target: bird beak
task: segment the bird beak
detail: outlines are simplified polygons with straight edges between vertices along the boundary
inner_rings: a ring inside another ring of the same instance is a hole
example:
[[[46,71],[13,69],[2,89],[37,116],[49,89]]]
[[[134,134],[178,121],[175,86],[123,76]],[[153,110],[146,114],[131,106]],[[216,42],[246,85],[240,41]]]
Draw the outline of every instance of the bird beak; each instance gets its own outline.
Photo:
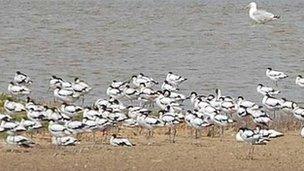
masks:
[[[248,5],[242,9],[246,10],[244,9],[249,9],[250,7],[250,5]]]

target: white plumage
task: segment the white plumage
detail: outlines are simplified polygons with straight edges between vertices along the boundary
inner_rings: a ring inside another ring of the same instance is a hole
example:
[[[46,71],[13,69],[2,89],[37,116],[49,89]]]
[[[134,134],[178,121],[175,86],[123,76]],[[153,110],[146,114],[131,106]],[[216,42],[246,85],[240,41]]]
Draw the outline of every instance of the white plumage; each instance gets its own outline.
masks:
[[[73,146],[77,144],[78,143],[77,139],[71,136],[66,136],[62,137],[52,137],[52,143],[53,145],[62,146]]]
[[[301,130],[300,134],[303,139],[304,137],[304,127],[302,127]]]
[[[299,74],[296,78],[295,83],[301,87],[304,87],[304,78],[300,75]]]
[[[23,85],[17,85],[13,82],[11,82],[8,87],[9,94],[10,92],[11,94],[16,96],[21,95],[27,95],[31,93],[31,90],[25,86]]]
[[[20,112],[25,111],[25,108],[23,104],[17,102],[6,100],[5,99],[4,106],[5,111],[9,114],[14,114]]]
[[[174,74],[171,72],[169,72],[166,77],[166,81],[167,81],[171,84],[178,85],[183,82],[187,80],[187,79],[181,76]]]
[[[32,147],[35,143],[31,140],[30,139],[25,137],[21,135],[8,135],[6,139],[6,142],[11,145],[15,145],[23,147]]]
[[[72,118],[73,117],[82,111],[82,108],[78,106],[71,104],[70,105],[66,103],[63,103],[60,108],[60,112],[64,113],[66,115]]]
[[[113,134],[110,139],[110,144],[113,146],[124,146],[131,147],[135,145],[131,143],[128,139],[124,138],[119,138],[115,135],[117,134]]]
[[[72,134],[73,132],[70,130],[65,126],[54,122],[55,121],[50,121],[49,124],[48,129],[51,134],[55,137],[62,137],[67,136]]]
[[[278,81],[288,77],[285,73],[278,71],[272,70],[272,68],[267,68],[266,72],[266,76],[270,78],[271,80],[275,81],[276,86]]]
[[[263,95],[269,94],[270,95],[276,95],[280,93],[281,92],[270,87],[267,87],[261,84],[258,84],[257,88],[257,92]]]
[[[68,89],[56,88],[54,91],[54,97],[64,102],[69,103],[73,102],[78,98],[73,89]]]
[[[29,76],[24,73],[23,73],[19,71],[18,70],[15,74],[13,81],[14,83],[18,84],[22,84],[27,85],[32,84],[32,81]]]
[[[276,99],[276,98],[269,96],[271,95],[266,94],[263,99],[262,102],[265,107],[267,107],[267,109],[272,110],[276,110],[280,109],[282,105],[282,101],[280,99]]]
[[[269,12],[262,10],[258,10],[257,8],[257,4],[255,2],[251,2],[247,7],[249,7],[250,8],[249,13],[250,18],[254,20],[255,22],[260,23],[265,23],[269,21],[275,20],[281,17],[276,15],[275,15]]]

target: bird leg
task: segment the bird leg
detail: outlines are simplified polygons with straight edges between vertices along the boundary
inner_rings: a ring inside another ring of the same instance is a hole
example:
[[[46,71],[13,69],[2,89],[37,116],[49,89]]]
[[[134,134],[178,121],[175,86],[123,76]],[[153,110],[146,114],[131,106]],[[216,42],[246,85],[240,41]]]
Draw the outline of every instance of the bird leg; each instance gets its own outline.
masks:
[[[255,151],[255,146],[252,146],[252,152],[251,156],[252,154],[251,159],[253,159],[254,149]]]
[[[212,126],[211,132],[212,131],[211,137],[214,138],[215,136],[215,126]]]
[[[248,153],[246,157],[248,160],[250,157],[251,153],[251,149],[253,145],[250,145],[249,148]]]
[[[224,134],[224,126],[221,126],[221,141],[222,141]]]
[[[97,132],[93,131],[93,136],[94,146],[97,142],[96,140],[96,136],[95,133]]]
[[[138,134],[141,135],[142,133],[143,128],[140,126],[139,127]]]
[[[165,134],[166,135],[170,135],[171,133],[171,128],[170,126],[168,130]]]
[[[195,139],[198,139],[198,129],[195,129]]]
[[[177,131],[175,127],[173,129],[173,136],[172,143],[175,143],[175,139]]]
[[[85,100],[83,95],[82,100],[82,108],[84,106],[84,102]]]
[[[188,126],[190,137],[194,136],[193,135],[193,129],[189,126]]]

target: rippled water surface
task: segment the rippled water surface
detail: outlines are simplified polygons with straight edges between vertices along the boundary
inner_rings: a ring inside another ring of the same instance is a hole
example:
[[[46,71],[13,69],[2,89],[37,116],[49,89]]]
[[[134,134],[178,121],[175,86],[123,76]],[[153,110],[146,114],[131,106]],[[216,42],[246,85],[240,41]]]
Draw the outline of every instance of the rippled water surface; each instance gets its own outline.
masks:
[[[153,77],[157,80],[162,81],[169,70],[187,77],[188,81],[182,86],[184,92],[188,93],[193,90],[206,94],[213,92],[214,88],[221,88],[224,94],[236,96],[242,95],[259,102],[260,98],[256,92],[256,84],[261,83],[272,85],[270,81],[265,77],[265,69],[269,67],[286,72],[290,77],[279,84],[283,91],[282,95],[298,101],[303,101],[304,90],[294,84],[295,75],[304,74],[304,0],[282,0],[257,2],[260,7],[282,16],[281,20],[262,25],[253,25],[248,16],[248,11],[243,9],[250,1],[240,0],[210,0],[206,1],[178,0],[173,1],[161,0],[128,0],[124,1],[116,0],[23,0],[1,0],[0,5],[0,66],[1,70],[0,85],[0,91],[5,91],[16,70],[20,70],[31,75],[34,81],[33,90],[33,96],[38,97],[50,98],[51,96],[46,92],[50,76],[54,74],[70,80],[77,75],[88,82],[95,88],[90,94],[90,102],[99,97],[104,97],[107,86],[113,79],[122,80],[128,79],[130,75],[141,72]]]

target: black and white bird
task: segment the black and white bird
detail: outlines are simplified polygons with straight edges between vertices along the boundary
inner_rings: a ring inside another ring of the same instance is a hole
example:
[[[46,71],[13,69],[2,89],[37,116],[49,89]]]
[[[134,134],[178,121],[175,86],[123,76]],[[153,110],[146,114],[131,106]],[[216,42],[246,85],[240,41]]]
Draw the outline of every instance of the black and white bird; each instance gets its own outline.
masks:
[[[12,115],[13,114],[19,113],[25,111],[25,108],[23,104],[16,102],[8,100],[5,100],[4,105],[5,106],[3,106],[5,110],[7,113]]]
[[[8,87],[8,92],[13,95],[18,96],[29,95],[31,92],[31,90],[27,87],[23,85],[17,85],[16,83],[12,82],[11,81]]]
[[[5,120],[3,121],[8,121],[12,120],[12,117],[9,115],[4,114],[0,114],[0,121]]]
[[[20,122],[20,125],[24,127],[25,129],[26,127],[26,130],[30,131],[39,129],[43,127],[41,123],[42,122],[37,121],[29,120],[22,119]]]
[[[255,131],[247,128],[242,128],[244,127],[240,128],[236,136],[237,141],[242,141],[247,143],[251,145],[250,149],[249,149],[247,157],[251,158],[252,160],[253,156],[254,150],[254,145],[265,145],[268,141],[268,139],[264,138],[259,134],[254,132]]]
[[[139,74],[138,76],[134,75],[133,75],[131,79],[132,83],[135,87],[140,87],[141,84],[145,84],[146,87],[151,87],[156,84],[157,84],[159,83],[155,81],[151,78],[149,78],[143,75],[144,74]]]
[[[195,129],[195,138],[198,138],[198,132],[204,128],[208,127],[213,125],[213,124],[209,116],[205,116],[205,117],[201,115],[198,115],[198,112],[194,112],[188,111],[185,117],[186,124],[187,122],[189,126],[190,124],[190,128],[191,127]]]
[[[119,81],[113,80],[111,84],[112,87],[116,88],[123,89],[124,86],[128,85],[129,82],[128,81],[124,81],[123,83],[123,81]]]
[[[67,136],[72,134],[74,133],[65,126],[57,123],[55,123],[52,119],[51,121],[50,119],[48,128],[49,132],[53,135],[51,136],[58,137],[62,137]]]
[[[27,148],[30,147],[32,147],[35,143],[30,139],[21,135],[8,135],[6,139],[7,144],[12,145],[14,145]]]
[[[188,79],[181,76],[174,74],[171,72],[169,72],[166,77],[166,81],[167,81],[171,84],[178,86],[178,85],[187,80]]]
[[[30,77],[24,73],[23,73],[19,71],[18,70],[15,74],[13,81],[14,83],[19,84],[28,85],[32,84],[32,81]]]
[[[89,85],[89,84],[82,80],[80,80],[77,76],[74,80],[74,83],[72,83],[72,87],[74,91],[79,92],[85,94],[91,91],[92,87],[90,86]]]
[[[221,129],[221,136],[225,135],[224,134],[224,127],[228,126],[228,125],[233,123],[236,122],[229,117],[229,116],[221,114],[217,114],[215,115],[211,115],[211,119],[215,125],[218,125]]]
[[[87,126],[86,124],[80,121],[74,121],[68,120],[67,122],[66,120],[64,126],[75,135],[83,132],[86,130]]]
[[[296,102],[285,99],[287,98],[282,98],[281,101],[282,101],[281,106],[281,110],[288,114],[291,114],[293,112],[294,106],[295,108],[298,104]]]
[[[75,116],[83,110],[82,107],[77,106],[72,104],[63,103],[60,108],[60,112],[61,112],[71,118],[75,117]]]
[[[267,94],[263,97],[262,101],[262,104],[269,110],[273,111],[274,113],[274,118],[276,117],[275,115],[275,111],[280,109],[282,106],[282,102],[281,100],[271,96],[268,94]]]
[[[139,73],[138,77],[137,75],[138,78],[146,80],[147,82],[153,85],[155,85],[159,83],[156,81],[151,77],[149,77],[143,74],[144,73]]]
[[[171,92],[170,94],[170,98],[174,100],[176,102],[182,102],[188,98],[183,94],[176,92]]]
[[[284,136],[284,134],[275,130],[271,129],[261,129],[258,125],[254,131],[256,131],[254,132],[261,135],[263,139],[264,138],[268,139],[271,138],[272,138],[272,139]]]
[[[146,86],[146,84],[142,83],[140,85],[140,94],[139,98],[140,102],[144,102],[144,105],[153,103],[154,101],[158,96],[158,92],[149,87]]]
[[[49,91],[50,89],[54,90],[56,88],[61,87],[61,81],[62,79],[54,75],[49,79]]]
[[[277,85],[277,83],[278,81],[288,77],[285,73],[278,71],[272,70],[272,68],[267,68],[266,72],[266,76],[269,77],[273,82],[274,80],[276,87]]]
[[[140,91],[134,88],[130,87],[130,85],[126,85],[124,89],[123,88],[123,93],[125,97],[131,101],[136,100],[139,98],[140,92]]]
[[[62,137],[52,137],[52,139],[51,140],[53,145],[62,146],[73,146],[77,144],[78,142],[79,141],[75,138],[71,136],[66,136]]]
[[[276,95],[280,93],[281,92],[270,87],[267,87],[261,84],[258,84],[257,88],[257,92],[263,95],[269,94],[270,95]]]
[[[162,85],[161,88],[163,90],[174,91],[178,91],[179,90],[175,84],[172,84],[166,80],[165,80]]]
[[[116,88],[110,85],[106,91],[106,93],[108,96],[113,98],[116,99],[122,98],[124,95],[122,90],[118,88]]]
[[[241,118],[241,122],[245,124],[246,125],[247,125],[248,119],[247,119],[250,114],[247,109],[246,107],[241,106],[239,107],[238,108],[236,114],[236,115],[240,120]]]
[[[32,109],[28,110],[27,109],[26,115],[27,113],[27,118],[34,121],[40,121],[46,118],[46,113],[40,111],[36,111]]]
[[[259,107],[256,103],[246,100],[241,96],[239,96],[237,101],[237,105],[240,107],[243,107],[247,109],[248,108],[252,108],[257,109]]]
[[[25,109],[28,110],[32,110],[41,112],[45,110],[45,106],[42,105],[35,102],[34,101],[34,100],[29,97],[27,97],[27,101],[25,105]]]
[[[220,110],[227,114],[231,115],[235,113],[236,112],[238,107],[236,103],[233,101],[227,100],[229,101],[225,100],[225,98],[224,97],[220,97],[219,99],[220,103]]]
[[[163,123],[157,118],[151,117],[146,114],[142,114],[142,115],[137,116],[137,122],[139,127],[144,128],[148,130],[148,138],[152,137],[153,135],[153,129],[156,127],[161,125]]]
[[[9,119],[5,120],[3,118],[0,125],[0,132],[5,132],[10,135],[13,135],[26,131],[26,128],[19,123],[15,121]]]
[[[295,104],[293,104],[293,114],[295,118],[301,121],[301,125],[303,126],[304,120],[304,108],[301,107]]]
[[[176,127],[177,124],[181,123],[181,121],[178,117],[174,112],[167,112],[163,110],[161,110],[158,112],[160,121],[164,124],[164,126],[170,127],[169,128],[169,138],[170,142],[175,142],[175,137],[177,132]]]
[[[128,139],[124,138],[118,138],[116,134],[113,134],[110,139],[110,145],[117,147],[118,146],[122,146],[131,147],[135,145],[131,143]]]
[[[93,120],[94,121],[98,118],[102,117],[101,111],[100,113],[99,110],[95,108],[87,107],[85,107],[83,111],[83,118],[90,120]],[[106,109],[106,106],[103,107]]]
[[[299,74],[296,78],[295,83],[301,87],[304,87],[304,78],[300,75]]]
[[[54,97],[57,99],[66,103],[71,103],[75,101],[79,98],[78,93],[77,95],[73,89],[66,89],[60,88],[56,88],[54,91]]]
[[[72,83],[68,81],[66,81],[61,78],[54,75],[50,78],[49,83],[49,89],[52,89],[53,90],[57,88],[68,89],[72,89]]]
[[[265,111],[261,110],[256,110],[255,112],[251,113],[252,118],[254,123],[261,126],[268,128],[269,124],[272,120],[270,117]]]

